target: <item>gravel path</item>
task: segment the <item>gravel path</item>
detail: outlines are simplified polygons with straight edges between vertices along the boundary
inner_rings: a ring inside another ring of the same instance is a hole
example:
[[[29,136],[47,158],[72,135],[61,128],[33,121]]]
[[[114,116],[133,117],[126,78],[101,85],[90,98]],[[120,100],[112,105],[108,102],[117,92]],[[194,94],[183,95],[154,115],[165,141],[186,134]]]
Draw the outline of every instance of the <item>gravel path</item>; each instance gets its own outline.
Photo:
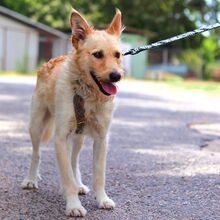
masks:
[[[218,151],[204,150],[200,148],[206,141],[219,139],[219,135],[203,134],[189,128],[189,124],[206,123],[220,123],[220,98],[208,96],[200,93],[184,92],[180,90],[171,90],[164,86],[154,83],[145,83],[133,81],[123,81],[120,87],[120,92],[116,102],[116,109],[111,129],[110,141],[107,170],[107,190],[118,206],[113,211],[97,210],[93,192],[80,198],[88,213],[85,219],[94,220],[188,220],[220,220],[220,155]],[[20,219],[24,220],[31,219],[51,220],[56,219],[68,219],[64,214],[65,203],[59,191],[59,181],[52,142],[46,146],[42,146],[41,180],[37,191],[25,191],[20,188],[21,182],[26,173],[30,163],[31,147],[30,141],[27,131],[28,114],[34,82],[33,78],[13,78],[1,77],[0,82],[0,153],[1,157],[0,164],[0,219]],[[91,176],[92,153],[89,139],[81,154],[81,166],[84,182],[91,187]]]

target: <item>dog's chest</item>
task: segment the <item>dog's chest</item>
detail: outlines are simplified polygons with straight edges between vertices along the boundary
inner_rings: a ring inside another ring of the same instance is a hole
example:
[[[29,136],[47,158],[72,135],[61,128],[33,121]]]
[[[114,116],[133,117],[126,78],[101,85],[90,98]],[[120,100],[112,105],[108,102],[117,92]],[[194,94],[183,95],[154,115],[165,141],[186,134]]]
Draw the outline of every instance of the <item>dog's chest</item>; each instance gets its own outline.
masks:
[[[73,102],[75,115],[76,125],[75,133],[77,134],[81,134],[97,132],[99,133],[106,128],[109,121],[111,117],[112,108],[112,104],[110,103],[101,103],[84,99],[79,95],[75,94],[73,98]]]

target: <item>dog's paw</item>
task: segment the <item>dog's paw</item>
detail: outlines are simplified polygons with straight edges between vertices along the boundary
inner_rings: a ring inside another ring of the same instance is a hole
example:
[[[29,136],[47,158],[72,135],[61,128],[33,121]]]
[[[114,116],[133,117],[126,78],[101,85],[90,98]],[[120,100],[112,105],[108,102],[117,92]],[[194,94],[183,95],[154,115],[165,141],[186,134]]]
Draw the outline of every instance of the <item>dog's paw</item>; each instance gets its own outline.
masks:
[[[115,206],[115,204],[113,200],[107,197],[103,199],[102,198],[99,202],[98,200],[98,208],[103,209],[113,209]]]
[[[66,215],[70,217],[85,217],[87,213],[86,209],[82,206],[77,206],[75,207],[67,207],[66,211]]]
[[[24,179],[21,185],[22,188],[25,189],[38,189],[38,184],[36,180],[34,180]]]
[[[80,185],[79,188],[79,195],[85,195],[89,193],[90,189],[85,185]]]

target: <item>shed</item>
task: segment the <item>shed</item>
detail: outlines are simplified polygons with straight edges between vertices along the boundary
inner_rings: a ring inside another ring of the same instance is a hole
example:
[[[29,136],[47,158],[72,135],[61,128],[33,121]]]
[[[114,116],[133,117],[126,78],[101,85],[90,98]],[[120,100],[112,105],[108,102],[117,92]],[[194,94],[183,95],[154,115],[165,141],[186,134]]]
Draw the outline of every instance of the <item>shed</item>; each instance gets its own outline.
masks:
[[[54,57],[62,54],[66,54],[69,50],[70,43],[69,42],[69,35],[38,22],[36,22],[14,11],[8,9],[4,7],[0,6],[0,71],[34,71],[36,68],[39,62],[48,60],[52,57]]]
[[[143,79],[145,75],[145,73],[147,62],[147,53],[146,51],[142,51],[144,52],[138,54],[134,56],[129,55],[124,57],[124,68],[126,72],[126,75],[131,77],[139,79]],[[135,48],[143,45],[146,44],[147,38],[141,33],[137,32],[137,30],[129,29],[125,30],[121,37],[122,41],[122,48],[124,52],[125,52],[133,48]]]

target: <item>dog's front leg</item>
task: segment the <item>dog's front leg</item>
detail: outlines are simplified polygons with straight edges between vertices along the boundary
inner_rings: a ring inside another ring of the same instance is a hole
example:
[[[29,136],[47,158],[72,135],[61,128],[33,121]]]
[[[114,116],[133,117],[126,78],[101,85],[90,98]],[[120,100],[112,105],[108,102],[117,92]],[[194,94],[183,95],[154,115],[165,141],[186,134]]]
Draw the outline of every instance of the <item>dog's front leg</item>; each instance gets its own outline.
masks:
[[[115,207],[115,203],[108,197],[105,191],[105,171],[106,163],[107,145],[107,141],[106,137],[96,137],[95,139],[94,137],[93,154],[93,186],[96,196],[97,203],[99,208],[110,209],[114,208]]]
[[[85,216],[87,211],[85,209],[81,204],[81,203],[78,197],[78,187],[72,170],[70,156],[69,158],[68,151],[67,142],[67,138],[64,138],[56,137],[55,142],[56,153],[61,179],[62,185],[64,192],[66,200],[66,213],[68,216],[75,217]]]
[[[83,135],[75,134],[73,141],[74,143],[73,148],[71,144],[72,150],[71,148],[72,153],[71,158],[72,164],[73,174],[75,178],[79,188],[79,194],[82,195],[87,194],[89,192],[89,188],[85,185],[84,185],[82,181],[81,174],[79,166],[79,154],[83,144],[84,137]]]

